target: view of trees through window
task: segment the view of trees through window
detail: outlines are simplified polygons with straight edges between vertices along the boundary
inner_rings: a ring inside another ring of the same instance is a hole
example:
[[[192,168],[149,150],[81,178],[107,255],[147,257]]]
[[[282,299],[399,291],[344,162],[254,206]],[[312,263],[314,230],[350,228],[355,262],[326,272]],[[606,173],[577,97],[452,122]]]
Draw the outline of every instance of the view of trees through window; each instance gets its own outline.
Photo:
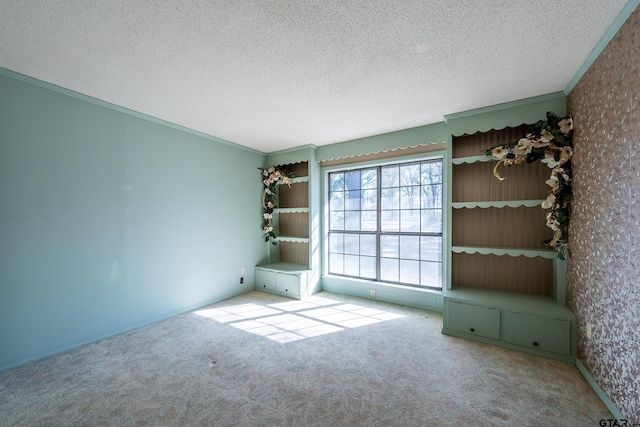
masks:
[[[421,287],[442,288],[442,220],[443,216],[442,201],[442,159],[436,159],[329,173],[329,198],[328,269],[330,274],[334,274]]]

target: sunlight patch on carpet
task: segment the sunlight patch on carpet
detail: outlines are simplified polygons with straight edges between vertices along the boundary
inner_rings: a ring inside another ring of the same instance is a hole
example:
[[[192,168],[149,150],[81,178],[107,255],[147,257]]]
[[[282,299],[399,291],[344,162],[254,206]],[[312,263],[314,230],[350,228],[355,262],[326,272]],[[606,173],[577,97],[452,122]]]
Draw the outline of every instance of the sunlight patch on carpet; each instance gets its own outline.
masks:
[[[345,304],[338,301],[320,297],[312,297],[307,300],[301,301],[295,300],[269,304],[252,303],[198,310],[193,313],[250,333],[261,336],[280,343],[284,343],[341,331],[350,328],[355,328],[404,317],[403,315],[354,304]]]

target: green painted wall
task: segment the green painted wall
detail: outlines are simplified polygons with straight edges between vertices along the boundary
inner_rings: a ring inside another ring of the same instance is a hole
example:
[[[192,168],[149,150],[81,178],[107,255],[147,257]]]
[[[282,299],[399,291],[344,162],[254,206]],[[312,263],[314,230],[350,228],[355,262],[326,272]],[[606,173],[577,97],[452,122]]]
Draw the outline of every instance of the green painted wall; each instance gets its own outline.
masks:
[[[252,289],[253,285],[253,266],[262,261],[264,249],[260,242],[260,181],[256,167],[264,165],[265,155],[178,128],[11,73],[5,70],[0,77],[0,371],[14,366]],[[240,285],[241,266],[247,266],[244,285]]]

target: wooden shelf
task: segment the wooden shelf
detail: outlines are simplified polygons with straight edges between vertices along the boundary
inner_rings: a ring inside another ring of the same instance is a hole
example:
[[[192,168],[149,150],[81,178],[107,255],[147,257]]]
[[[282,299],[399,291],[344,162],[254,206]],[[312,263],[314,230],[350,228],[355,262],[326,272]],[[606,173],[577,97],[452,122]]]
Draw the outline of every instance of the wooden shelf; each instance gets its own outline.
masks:
[[[460,286],[453,290],[445,290],[445,296],[454,300],[464,302],[481,303],[490,307],[506,307],[513,311],[520,312],[533,311],[537,314],[557,318],[568,319],[572,317],[570,313],[564,306],[558,305],[552,297],[541,295],[532,295],[520,293],[500,291],[484,289],[478,289]]]
[[[305,183],[309,182],[309,178],[308,176],[304,176],[302,177],[295,177],[290,179],[291,183],[292,184]],[[278,185],[287,185],[282,181],[278,181],[277,184]]]
[[[274,213],[280,213],[278,214],[287,213],[308,213],[310,208],[306,207],[299,207],[297,208],[276,208],[274,209]]]
[[[308,266],[299,264],[283,262],[278,262],[276,263],[266,264],[255,266],[258,268],[267,269],[286,272],[299,272],[308,271]]]
[[[508,207],[515,208],[524,206],[525,207],[533,207],[540,206],[545,201],[542,199],[536,199],[532,200],[518,200],[496,201],[485,201],[463,202],[458,202],[452,203],[452,209],[460,209],[465,208],[469,209],[480,208],[503,208]]]
[[[286,242],[305,243],[309,243],[309,238],[298,237],[290,236],[279,236],[274,240],[279,241]]]
[[[531,258],[536,257],[540,257],[550,259],[556,258],[558,253],[554,250],[543,250],[519,248],[507,248],[489,247],[467,246],[452,246],[451,250],[456,253],[462,253],[473,254],[478,253],[484,255],[493,255],[502,256],[507,255],[512,257],[523,256]]]
[[[480,155],[478,156],[473,156],[453,158],[451,161],[453,165],[468,164],[479,162],[494,162],[498,160],[492,156],[484,155]]]

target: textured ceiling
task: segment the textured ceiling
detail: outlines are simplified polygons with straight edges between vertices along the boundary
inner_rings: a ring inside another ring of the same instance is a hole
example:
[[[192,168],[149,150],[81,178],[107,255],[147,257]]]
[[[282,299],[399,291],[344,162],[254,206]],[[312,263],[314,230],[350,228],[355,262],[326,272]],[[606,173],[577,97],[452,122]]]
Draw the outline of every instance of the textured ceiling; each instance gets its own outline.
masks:
[[[0,66],[38,79],[266,153],[304,144],[323,145],[442,121],[443,115],[563,90],[622,8],[627,0],[410,0],[318,0],[314,1],[200,0],[150,1],[112,0],[0,0]]]

